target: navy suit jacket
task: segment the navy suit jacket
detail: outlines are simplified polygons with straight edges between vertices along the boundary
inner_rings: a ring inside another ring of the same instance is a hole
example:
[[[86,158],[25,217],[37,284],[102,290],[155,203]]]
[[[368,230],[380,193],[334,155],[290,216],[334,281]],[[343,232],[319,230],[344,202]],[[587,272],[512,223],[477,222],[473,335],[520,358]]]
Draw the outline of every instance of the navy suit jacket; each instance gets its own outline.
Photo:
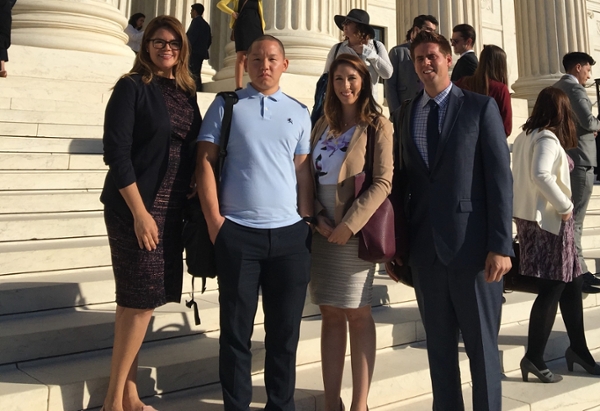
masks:
[[[496,103],[492,98],[467,91],[453,85],[451,90],[446,114],[434,163],[428,168],[418,150],[413,138],[412,127],[412,111],[414,104],[420,101],[421,94],[407,104],[404,116],[401,109],[394,113],[395,136],[399,139],[398,168],[394,189],[402,190],[405,212],[408,219],[410,266],[429,267],[436,257],[446,266],[484,268],[485,259],[490,251],[505,255],[512,255],[512,176],[510,168],[510,157],[502,120]]]

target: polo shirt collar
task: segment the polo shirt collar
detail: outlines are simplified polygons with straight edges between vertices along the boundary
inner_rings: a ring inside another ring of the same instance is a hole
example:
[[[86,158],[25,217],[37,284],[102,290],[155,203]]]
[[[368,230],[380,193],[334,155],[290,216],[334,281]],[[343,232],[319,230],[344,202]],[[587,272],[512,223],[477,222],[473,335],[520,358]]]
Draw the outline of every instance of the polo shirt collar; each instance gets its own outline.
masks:
[[[284,93],[282,92],[280,87],[274,94],[268,95],[269,96],[263,94],[254,88],[251,84],[252,83],[247,83],[247,86],[245,90],[249,98],[257,98],[255,97],[262,98],[267,98],[274,101],[279,101],[284,97]]]

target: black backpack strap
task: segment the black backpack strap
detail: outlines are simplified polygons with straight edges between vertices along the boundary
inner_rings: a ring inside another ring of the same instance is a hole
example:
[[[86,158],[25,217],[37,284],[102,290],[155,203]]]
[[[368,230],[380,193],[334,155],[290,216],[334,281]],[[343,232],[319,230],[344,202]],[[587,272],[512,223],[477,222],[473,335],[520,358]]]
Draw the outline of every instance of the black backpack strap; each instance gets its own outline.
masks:
[[[227,155],[227,149],[231,128],[232,117],[233,111],[233,107],[238,101],[237,93],[233,92],[220,92],[216,95],[221,97],[225,100],[224,113],[221,126],[220,145],[218,164],[215,172],[215,176],[217,181],[217,185],[219,185],[222,170],[225,159]]]
[[[220,181],[221,174],[225,158],[227,155],[227,149],[231,128],[233,110],[233,106],[237,103],[239,99],[236,92],[220,92],[216,95],[221,97],[225,100],[224,113],[221,128],[219,156],[217,166],[215,169],[215,176],[218,188]],[[193,308],[195,321],[196,326],[201,324],[198,306],[194,298],[195,287],[194,284],[195,276],[192,276],[192,284],[191,299],[186,301],[186,307]],[[206,290],[206,285],[207,281],[206,277],[202,277],[202,286],[201,293],[203,294]]]

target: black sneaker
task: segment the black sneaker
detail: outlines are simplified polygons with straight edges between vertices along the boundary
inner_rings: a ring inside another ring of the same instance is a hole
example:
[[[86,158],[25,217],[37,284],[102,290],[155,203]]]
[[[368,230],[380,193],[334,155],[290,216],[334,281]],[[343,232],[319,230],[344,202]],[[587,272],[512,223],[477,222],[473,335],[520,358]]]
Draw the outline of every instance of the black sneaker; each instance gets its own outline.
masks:
[[[584,283],[588,284],[589,285],[600,285],[600,278],[597,277],[593,274],[589,272],[585,272],[587,273],[582,274]]]

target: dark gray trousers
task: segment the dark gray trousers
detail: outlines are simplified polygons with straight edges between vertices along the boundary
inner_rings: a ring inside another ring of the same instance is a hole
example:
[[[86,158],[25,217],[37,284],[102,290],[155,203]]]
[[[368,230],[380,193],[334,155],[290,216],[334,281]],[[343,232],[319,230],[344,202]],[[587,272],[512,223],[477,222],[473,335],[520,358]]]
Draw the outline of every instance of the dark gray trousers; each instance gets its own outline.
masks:
[[[584,259],[581,243],[583,226],[590,198],[592,193],[594,181],[593,167],[589,166],[575,166],[570,175],[572,198],[574,206],[574,234],[576,247],[581,268],[584,273],[589,271]]]
[[[483,271],[475,269],[455,269],[446,267],[437,260],[429,267],[412,267],[418,304],[424,321],[431,379],[433,388],[433,410],[438,411],[464,411],[458,355],[459,331],[462,335],[466,352],[469,358],[473,389],[473,409],[479,411],[502,411],[501,382],[502,375],[498,347],[498,324],[500,320],[502,293],[503,289],[502,282],[486,283]]]

